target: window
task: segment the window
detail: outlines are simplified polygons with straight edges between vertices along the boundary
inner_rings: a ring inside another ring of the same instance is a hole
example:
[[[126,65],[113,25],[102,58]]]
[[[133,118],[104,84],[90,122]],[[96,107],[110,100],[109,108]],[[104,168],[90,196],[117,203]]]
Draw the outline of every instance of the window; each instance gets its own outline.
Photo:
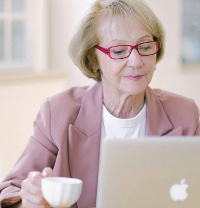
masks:
[[[198,0],[183,0],[182,5],[182,36],[181,47],[182,55],[181,53],[182,61],[183,63],[188,64],[200,64],[200,11],[200,1]]]
[[[49,35],[49,0],[0,0],[0,75],[20,74],[33,72],[33,73],[37,72],[42,73],[48,71],[48,65],[49,59],[48,55],[49,41],[48,37]]]
[[[24,0],[0,0],[0,74],[15,72],[15,70],[22,71],[24,67],[27,69],[30,64],[30,55],[29,53],[30,49],[29,40],[28,42],[29,36],[28,30],[29,24],[28,5],[28,1]]]

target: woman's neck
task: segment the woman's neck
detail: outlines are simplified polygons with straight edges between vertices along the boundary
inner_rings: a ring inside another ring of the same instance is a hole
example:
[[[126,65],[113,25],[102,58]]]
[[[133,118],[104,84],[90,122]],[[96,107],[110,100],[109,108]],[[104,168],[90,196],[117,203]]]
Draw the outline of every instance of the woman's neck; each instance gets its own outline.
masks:
[[[140,112],[144,105],[144,98],[145,92],[142,93],[137,95],[129,95],[124,93],[122,94],[115,94],[103,93],[103,101],[105,106],[110,113],[114,116],[118,118],[124,118],[122,119],[132,118],[134,117]]]

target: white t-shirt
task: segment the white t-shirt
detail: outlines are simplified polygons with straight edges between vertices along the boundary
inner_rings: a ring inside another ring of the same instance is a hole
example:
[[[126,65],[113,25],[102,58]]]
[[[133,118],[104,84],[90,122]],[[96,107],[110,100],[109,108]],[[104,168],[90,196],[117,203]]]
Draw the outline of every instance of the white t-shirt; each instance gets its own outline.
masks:
[[[111,114],[109,112],[103,104],[103,108],[102,119],[101,136],[101,143],[104,139],[113,138],[123,138],[127,137],[132,138],[136,138],[140,136],[145,136],[146,128],[146,103],[144,103],[144,105],[142,109],[135,117],[127,119],[123,119],[115,117]]]

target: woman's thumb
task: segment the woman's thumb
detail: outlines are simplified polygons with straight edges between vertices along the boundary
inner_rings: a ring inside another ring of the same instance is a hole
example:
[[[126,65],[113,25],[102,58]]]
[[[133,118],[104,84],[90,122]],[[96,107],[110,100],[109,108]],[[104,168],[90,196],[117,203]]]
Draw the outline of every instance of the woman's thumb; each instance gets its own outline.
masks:
[[[51,168],[49,167],[45,167],[42,172],[42,177],[53,177],[53,172]]]

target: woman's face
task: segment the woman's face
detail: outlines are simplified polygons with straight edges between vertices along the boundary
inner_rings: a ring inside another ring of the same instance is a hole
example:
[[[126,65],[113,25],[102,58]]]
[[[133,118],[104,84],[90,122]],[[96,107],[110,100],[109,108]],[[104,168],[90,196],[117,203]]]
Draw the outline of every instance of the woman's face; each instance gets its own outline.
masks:
[[[148,56],[140,56],[135,48],[133,49],[131,54],[128,58],[122,59],[112,59],[107,55],[100,51],[96,49],[97,57],[99,66],[96,66],[101,70],[102,76],[102,80],[104,91],[111,92],[111,93],[116,92],[120,94],[136,95],[139,94],[144,93],[146,88],[149,84],[152,78],[154,71],[156,67],[156,54]],[[104,48],[106,48],[117,45],[135,45],[142,42],[149,41],[153,41],[153,36],[146,31],[139,22],[133,19],[131,20],[126,20],[126,18],[114,17],[111,23],[108,19],[101,21],[99,27],[100,41],[99,45]]]

